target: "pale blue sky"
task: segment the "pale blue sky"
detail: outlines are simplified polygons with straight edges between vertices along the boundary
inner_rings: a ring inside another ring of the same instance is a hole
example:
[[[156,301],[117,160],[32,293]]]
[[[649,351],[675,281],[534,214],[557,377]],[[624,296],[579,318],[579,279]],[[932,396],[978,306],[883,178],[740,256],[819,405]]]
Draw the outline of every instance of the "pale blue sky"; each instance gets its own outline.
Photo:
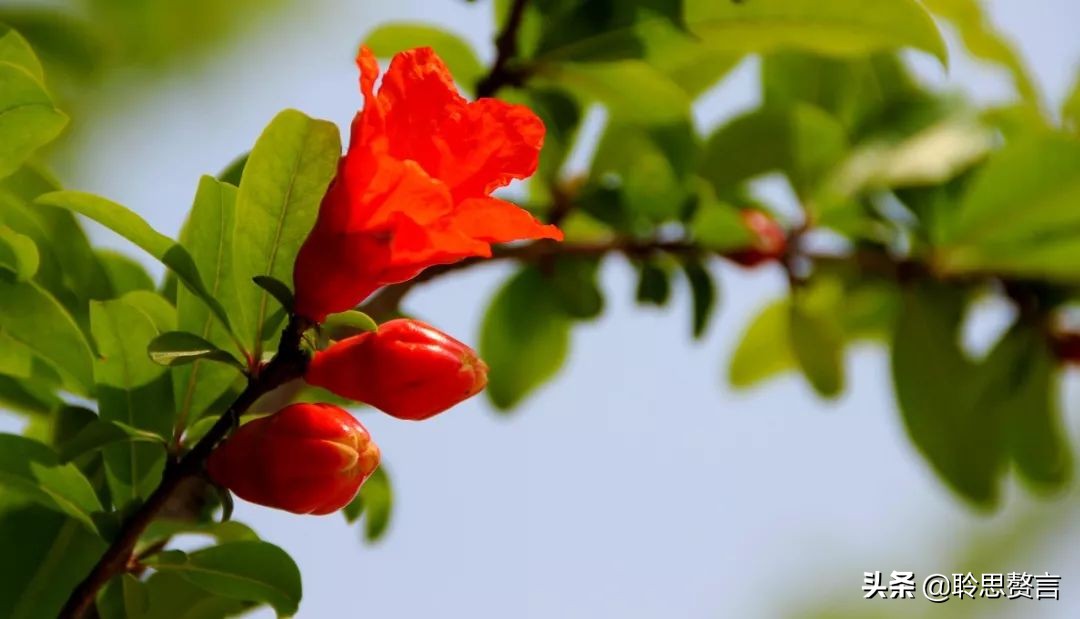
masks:
[[[690,340],[688,291],[678,287],[671,307],[657,311],[634,306],[632,270],[621,260],[610,260],[602,274],[609,305],[602,320],[576,329],[572,356],[558,378],[507,419],[496,416],[480,397],[426,423],[410,423],[375,414],[361,415],[382,449],[397,495],[392,531],[379,546],[366,547],[340,517],[300,517],[238,502],[236,516],[294,555],[303,570],[305,597],[298,617],[538,617],[777,617],[832,597],[859,610],[864,570],[949,571],[971,534],[1008,530],[1028,500],[1014,487],[1006,511],[991,518],[974,515],[946,492],[909,445],[893,404],[886,358],[879,349],[859,348],[847,357],[849,392],[836,404],[821,403],[798,377],[786,377],[750,393],[734,393],[723,383],[724,367],[744,325],[760,306],[785,292],[783,276],[770,268],[749,273],[715,264],[722,286],[722,307],[703,342]],[[97,126],[76,127],[74,156],[62,165],[69,187],[99,192],[135,208],[166,233],[177,232],[200,174],[215,171],[249,147],[265,123],[280,109],[291,106],[346,126],[360,102],[351,55],[364,33],[389,17],[436,21],[474,41],[483,59],[491,58],[489,4],[444,0],[379,3],[315,0],[271,19],[212,61],[162,76],[153,91],[131,91],[115,102],[122,83],[112,82],[102,97],[112,107]],[[1052,102],[1061,99],[1080,57],[1080,5],[1071,0],[991,1],[994,20],[1015,37]],[[408,309],[468,342],[474,342],[483,305],[508,269],[496,264],[417,289]],[[999,616],[1080,617],[1080,560],[1064,550],[1080,542],[1074,527],[1032,553],[986,569],[1064,574],[1062,603],[998,602]],[[1007,83],[999,73],[957,57],[948,76],[924,58],[917,61],[928,80],[962,85],[986,101],[1008,96]],[[756,101],[754,64],[746,64],[697,107],[703,127]],[[1077,514],[1065,501],[1043,505],[1043,512]],[[960,601],[929,609],[953,616]]]

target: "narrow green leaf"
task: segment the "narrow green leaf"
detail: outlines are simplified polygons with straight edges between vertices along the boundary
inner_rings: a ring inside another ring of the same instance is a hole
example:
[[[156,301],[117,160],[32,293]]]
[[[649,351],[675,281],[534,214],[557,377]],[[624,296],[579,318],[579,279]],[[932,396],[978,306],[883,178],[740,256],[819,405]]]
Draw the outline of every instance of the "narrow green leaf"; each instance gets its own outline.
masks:
[[[482,325],[479,350],[482,358],[491,366],[487,394],[497,408],[507,410],[518,404],[530,393],[555,376],[565,359],[569,348],[571,320],[563,311],[542,274],[535,267],[527,267],[508,280],[494,297],[485,314]]]
[[[825,397],[835,397],[840,394],[843,388],[843,335],[835,321],[838,316],[825,314],[805,301],[803,295],[797,295],[790,305],[789,324],[790,347],[804,375],[817,393]]]
[[[161,365],[170,366],[189,364],[201,359],[232,365],[242,373],[246,368],[242,363],[229,353],[218,348],[210,342],[194,334],[180,331],[172,331],[160,334],[151,341],[147,349],[150,359]]]
[[[143,219],[133,212],[118,204],[101,197],[86,193],[71,191],[57,191],[40,196],[36,201],[42,204],[68,209],[86,216],[111,229],[144,250],[174,272],[182,283],[205,303],[226,328],[230,328],[229,318],[218,301],[205,285],[191,256],[181,245],[150,227]]]
[[[446,63],[456,81],[465,89],[471,92],[486,70],[469,44],[459,37],[447,31],[441,26],[412,23],[392,23],[382,24],[362,39],[376,56],[388,58],[401,51],[424,46],[433,48]]]
[[[271,604],[280,616],[291,616],[296,613],[301,597],[300,572],[291,558],[277,546],[261,541],[236,541],[187,554],[179,551],[170,551],[159,554],[146,562],[160,572],[177,574],[189,582],[213,594],[232,599]]]
[[[64,375],[66,387],[82,395],[90,395],[94,389],[91,350],[81,330],[68,313],[54,297],[33,282],[12,282],[0,272],[0,328],[10,338],[24,345],[35,354],[51,364]]]
[[[665,306],[670,297],[671,284],[668,270],[664,268],[654,261],[645,261],[640,264],[639,277],[635,296],[638,303],[653,305],[659,307]]]
[[[5,268],[11,271],[17,282],[23,282],[31,279],[37,272],[40,262],[40,257],[36,245],[32,239],[13,230],[9,226],[0,225],[0,268]]]
[[[59,457],[61,461],[68,462],[87,454],[119,442],[143,442],[156,443],[164,446],[166,441],[163,436],[139,429],[117,421],[108,421],[100,419],[95,419],[81,428],[74,436],[59,445]]]
[[[917,0],[891,0],[887,2],[866,3],[861,0],[753,0],[746,2],[736,2],[708,0],[686,0],[684,6],[686,23],[691,31],[716,48],[745,52],[765,52],[790,48],[803,49],[833,55],[859,55],[878,50],[911,47],[933,54],[944,64],[948,61],[946,45],[932,18]]]
[[[791,347],[789,333],[790,303],[785,299],[766,306],[749,325],[736,348],[730,361],[728,373],[730,383],[736,388],[747,388],[799,366]]]
[[[693,311],[692,318],[692,334],[695,339],[700,339],[705,333],[718,298],[717,288],[713,278],[704,264],[699,259],[690,259],[683,262],[683,269],[691,290]]]
[[[101,420],[114,421],[160,436],[170,436],[172,431],[173,401],[170,379],[165,369],[152,362],[146,354],[147,346],[159,333],[151,318],[138,308],[122,300],[91,302],[91,327],[101,355],[94,367]],[[103,449],[112,497],[120,505],[136,498],[145,498],[159,483],[165,460],[165,451],[161,446],[139,442],[126,442]]]
[[[271,312],[266,292],[250,282],[254,276],[267,275],[291,284],[293,265],[301,245],[313,226],[321,200],[336,171],[341,152],[339,133],[332,123],[314,119],[294,110],[285,110],[275,117],[260,136],[247,162],[237,197],[233,238],[233,271],[237,283],[238,303],[235,314],[241,339],[254,358],[261,357],[263,323]]]
[[[42,84],[30,71],[9,61],[0,60],[0,179],[16,170],[39,148],[56,138],[67,123],[67,117],[54,107],[52,100]]]
[[[45,506],[75,518],[91,531],[97,530],[92,519],[93,514],[101,511],[102,507],[90,483],[75,466],[61,463],[55,453],[45,445],[25,437],[0,433],[0,485],[17,492]]]
[[[252,277],[255,284],[273,296],[287,313],[292,311],[294,304],[294,297],[290,288],[283,282],[273,277],[264,275]]]

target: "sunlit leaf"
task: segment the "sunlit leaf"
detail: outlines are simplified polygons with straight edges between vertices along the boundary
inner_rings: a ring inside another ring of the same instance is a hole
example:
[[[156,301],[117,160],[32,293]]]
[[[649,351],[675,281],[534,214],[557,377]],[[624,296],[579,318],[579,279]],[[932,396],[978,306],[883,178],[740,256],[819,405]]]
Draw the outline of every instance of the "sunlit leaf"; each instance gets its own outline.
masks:
[[[39,80],[26,68],[0,59],[0,178],[9,175],[17,169],[39,148],[56,138],[67,123],[67,116],[55,108],[51,98]]]
[[[32,239],[13,230],[9,227],[0,225],[0,268],[6,268],[14,275],[17,282],[23,282],[32,278],[37,272],[40,262],[40,257],[36,245]]]
[[[0,485],[9,490],[17,492],[45,506],[75,518],[93,532],[97,530],[92,519],[94,513],[101,511],[102,507],[90,483],[77,468],[69,464],[62,464],[56,454],[46,446],[29,438],[8,434],[0,434]]]

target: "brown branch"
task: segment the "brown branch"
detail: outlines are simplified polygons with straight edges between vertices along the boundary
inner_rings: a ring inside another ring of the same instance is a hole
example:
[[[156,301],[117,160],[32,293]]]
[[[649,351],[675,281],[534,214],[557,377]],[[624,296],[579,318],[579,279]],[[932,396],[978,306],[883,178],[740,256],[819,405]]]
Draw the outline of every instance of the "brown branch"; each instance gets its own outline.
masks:
[[[476,84],[476,94],[478,98],[494,96],[501,87],[508,85],[516,85],[520,83],[524,76],[521,72],[513,70],[509,63],[518,55],[518,35],[528,0],[514,0],[509,10],[506,22],[495,40],[496,48],[496,58],[489,73]]]
[[[112,578],[127,571],[136,543],[141,535],[187,479],[200,474],[207,458],[220,441],[230,432],[239,418],[258,398],[288,381],[302,376],[306,367],[307,356],[300,347],[300,338],[308,326],[304,320],[293,317],[283,332],[277,355],[255,375],[250,378],[246,388],[201,440],[186,454],[177,461],[170,462],[165,471],[160,484],[143,504],[123,524],[119,532],[89,574],[71,593],[60,613],[61,619],[78,619],[92,606],[98,592]]]

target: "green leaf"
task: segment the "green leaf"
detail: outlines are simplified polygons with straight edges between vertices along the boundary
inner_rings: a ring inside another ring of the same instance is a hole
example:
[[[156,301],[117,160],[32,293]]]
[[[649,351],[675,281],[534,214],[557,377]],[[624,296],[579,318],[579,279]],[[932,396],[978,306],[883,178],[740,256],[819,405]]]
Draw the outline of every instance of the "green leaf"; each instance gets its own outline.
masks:
[[[0,272],[0,329],[9,337],[25,346],[35,354],[49,363],[65,376],[65,387],[82,395],[90,395],[94,389],[91,350],[82,332],[67,311],[47,292],[33,282],[11,282]]]
[[[258,540],[258,535],[248,526],[234,520],[219,522],[204,522],[198,523],[185,520],[165,519],[157,519],[150,524],[140,538],[139,547],[148,547],[165,541],[177,535],[201,535],[210,537],[219,543]]]
[[[177,329],[176,310],[166,298],[155,291],[145,290],[136,290],[124,294],[120,299],[124,302],[139,310],[149,318],[159,333]]]
[[[30,71],[9,61],[0,60],[0,179],[16,170],[39,148],[55,139],[67,123],[67,117],[54,107],[52,100],[42,84]]]
[[[9,25],[21,33],[51,69],[56,68],[77,79],[89,78],[100,68],[105,56],[106,45],[99,35],[98,26],[73,16],[73,12],[57,6],[49,7],[24,3],[10,3],[0,8],[0,22]]]
[[[740,183],[774,171],[785,172],[798,195],[806,196],[829,170],[842,158],[847,148],[846,132],[838,120],[818,108],[807,104],[795,103],[788,107],[776,109],[762,108],[735,118],[712,134],[706,144],[700,168],[700,176],[709,181],[719,196],[730,196]]]
[[[158,336],[158,330],[147,314],[123,300],[91,302],[91,327],[101,355],[95,366],[100,416],[103,421],[115,421],[160,436],[172,436],[173,400],[170,379],[165,369],[152,362],[146,353],[148,343]],[[159,483],[165,460],[165,451],[160,445],[126,442],[104,448],[104,454],[110,489],[115,502],[120,505],[137,498],[146,498]]]
[[[490,367],[487,395],[498,409],[507,410],[517,405],[530,393],[555,376],[565,360],[569,346],[571,321],[563,311],[546,280],[537,268],[527,267],[508,280],[494,297],[484,316],[481,330],[479,351]]]
[[[146,562],[160,572],[177,574],[191,583],[215,595],[233,599],[271,604],[280,616],[291,616],[296,613],[301,597],[300,572],[291,558],[277,546],[261,541],[237,541],[208,548],[188,554],[178,551],[167,551]]]
[[[1074,82],[1062,104],[1061,115],[1064,127],[1070,131],[1074,135],[1080,136],[1080,71],[1078,71]]]
[[[718,2],[714,0],[684,0],[685,21],[690,30],[715,48],[743,52],[766,52],[794,48],[841,56],[856,56],[879,50],[910,47],[934,54],[944,65],[947,61],[946,45],[933,20],[923,7],[915,0],[891,0],[887,2],[866,3],[860,0],[753,0],[746,2]]]
[[[738,209],[717,199],[715,191],[711,185],[699,179],[695,187],[697,195],[697,207],[688,227],[690,235],[704,247],[716,252],[748,247],[754,240]]]
[[[92,518],[93,514],[101,511],[102,507],[90,483],[76,467],[70,464],[62,464],[54,452],[43,444],[25,437],[0,433],[0,483],[7,489],[15,491],[44,506],[73,517],[93,532],[97,530]]]
[[[252,278],[254,283],[274,297],[285,311],[291,312],[294,306],[294,297],[290,288],[283,282],[271,276],[260,275]]]
[[[253,605],[249,603],[211,594],[203,588],[195,585],[176,573],[155,572],[146,582],[149,601],[147,613],[138,619],[223,619],[240,615]]]
[[[691,290],[693,311],[692,318],[692,334],[695,339],[700,339],[705,333],[710,319],[716,305],[718,295],[716,285],[706,266],[698,258],[683,260],[683,269]]]
[[[59,191],[42,195],[37,199],[37,203],[68,209],[89,217],[127,239],[157,259],[174,272],[182,283],[205,303],[226,328],[230,327],[229,317],[214,295],[207,289],[191,256],[181,245],[150,227],[140,216],[122,206],[101,197],[86,193],[71,191]]]
[[[150,359],[158,364],[166,366],[175,366],[193,363],[197,360],[208,360],[231,365],[242,373],[246,370],[245,366],[231,354],[218,348],[212,343],[194,334],[181,331],[171,331],[160,334],[151,341],[147,349]]]
[[[682,122],[687,118],[690,106],[690,99],[685,90],[657,69],[641,61],[635,60],[623,60],[614,62],[596,63],[564,63],[556,65],[545,65],[534,78],[541,84],[546,80],[566,88],[567,90],[601,102],[607,107],[612,120],[636,125],[659,125]],[[627,88],[626,84],[634,84],[634,88]]]
[[[640,266],[639,277],[635,296],[638,303],[653,305],[659,307],[665,306],[670,297],[671,284],[668,270],[656,262],[651,260],[642,262]]]
[[[110,250],[96,250],[95,254],[103,269],[109,282],[114,295],[118,297],[135,290],[151,291],[156,288],[153,280],[140,263],[122,253]]]
[[[143,582],[131,574],[123,574],[110,580],[97,596],[96,607],[99,619],[127,619],[144,616],[149,604],[149,592]]]
[[[597,147],[590,173],[593,183],[603,186],[617,185],[621,201],[633,216],[648,225],[654,222],[674,219],[678,217],[689,198],[686,182],[696,165],[697,139],[688,123],[644,127],[622,122],[610,122]]]
[[[958,333],[963,307],[963,298],[959,292],[941,287],[924,285],[904,291],[904,308],[899,315],[893,336],[892,374],[898,402],[907,431],[915,445],[942,479],[963,498],[980,507],[990,507],[998,503],[999,481],[1004,468],[1005,450],[1001,412],[994,404],[994,398],[980,398],[982,387],[976,381],[980,378],[992,385],[989,377],[978,373],[959,348]]]
[[[108,421],[100,419],[95,419],[81,428],[74,436],[59,445],[59,457],[61,461],[68,462],[87,454],[119,442],[143,442],[156,443],[164,446],[166,441],[163,436],[146,431],[115,421]]]
[[[4,551],[0,559],[0,578],[5,584],[0,590],[0,615],[8,619],[38,619],[57,616],[68,595],[87,574],[106,547],[106,543],[78,520],[34,504],[13,502],[11,494],[5,494],[0,514],[0,539],[4,539]]]
[[[928,9],[939,16],[948,20],[956,29],[965,48],[976,58],[996,63],[1004,67],[1010,72],[1017,91],[1025,100],[1038,104],[1039,96],[1036,87],[1024,66],[1022,59],[1006,36],[1001,33],[988,21],[978,0],[922,0]]]
[[[231,262],[236,193],[236,187],[204,175],[200,180],[188,221],[180,238],[182,243],[189,251],[199,271],[205,275],[208,290],[230,311],[238,306]],[[236,379],[236,373],[232,368],[208,361],[196,361],[193,365],[177,367],[172,371],[177,413],[177,424],[182,428],[200,418],[222,394],[227,392]],[[180,330],[196,334],[223,350],[236,349],[235,344],[202,303],[188,289],[180,289],[177,295],[177,323]]]
[[[596,318],[603,312],[604,298],[598,282],[599,260],[564,256],[560,256],[554,259],[548,279],[550,285],[560,306],[567,315],[577,320],[590,320]]]
[[[458,84],[471,92],[486,70],[469,44],[459,37],[445,30],[440,26],[415,23],[385,23],[369,33],[363,40],[376,56],[388,58],[400,52],[417,47],[431,47],[444,60]]]
[[[951,225],[947,227],[942,242],[945,246],[937,257],[937,265],[947,272],[986,271],[1072,281],[1080,280],[1080,211],[1076,207],[1080,202],[1080,141],[1062,135],[1040,134],[1018,138],[996,153],[979,170],[957,209]]]
[[[275,117],[260,136],[247,162],[237,197],[233,238],[233,268],[239,298],[235,314],[241,339],[256,359],[261,357],[263,324],[270,311],[266,292],[250,282],[254,276],[267,275],[291,284],[293,266],[300,247],[313,226],[321,200],[336,171],[341,152],[338,130],[332,123],[312,119],[294,110],[285,110]]]
[[[17,282],[23,282],[31,279],[37,272],[40,262],[40,257],[36,245],[32,239],[13,230],[9,226],[0,225],[0,268],[5,268],[11,271]]]
[[[241,181],[243,173],[250,155],[249,151],[238,156],[225,167],[218,175],[216,179],[222,183],[238,187]]]
[[[322,325],[323,332],[331,339],[338,340],[367,332],[372,332],[378,330],[378,325],[371,317],[364,313],[356,310],[329,315]]]
[[[789,334],[790,308],[787,299],[767,305],[754,319],[747,328],[732,356],[729,367],[729,381],[735,388],[746,388],[799,366],[791,347]]]
[[[822,396],[831,398],[839,395],[843,388],[843,335],[836,321],[836,314],[825,313],[828,308],[815,307],[813,301],[807,298],[811,293],[796,294],[790,308],[788,332],[790,336],[790,347],[800,368],[816,392]]]
[[[342,511],[347,521],[351,523],[364,516],[364,538],[369,542],[374,542],[382,538],[388,527],[392,513],[393,503],[392,486],[383,466],[379,466],[363,484],[357,496]]]
[[[0,22],[0,63],[9,63],[24,69],[33,77],[40,82],[44,82],[44,74],[40,63],[29,43],[15,30],[8,29],[4,33],[5,26]]]

